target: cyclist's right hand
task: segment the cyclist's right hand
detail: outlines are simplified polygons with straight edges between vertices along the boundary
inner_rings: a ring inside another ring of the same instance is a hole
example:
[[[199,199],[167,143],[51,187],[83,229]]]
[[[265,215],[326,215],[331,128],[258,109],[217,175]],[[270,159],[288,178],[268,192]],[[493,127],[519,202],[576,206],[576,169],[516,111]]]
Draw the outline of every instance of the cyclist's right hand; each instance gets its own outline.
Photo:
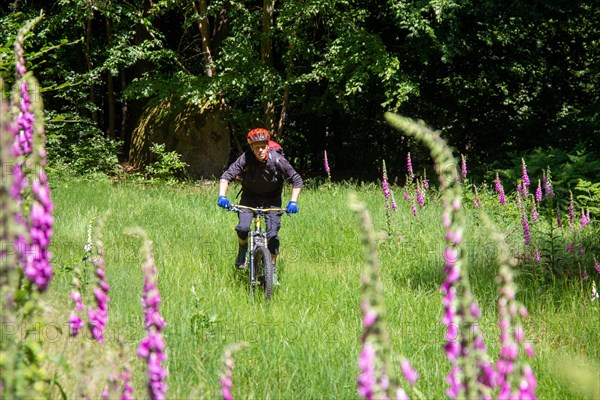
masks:
[[[231,206],[230,202],[227,198],[226,196],[219,196],[218,199],[218,205],[223,208],[229,209]]]

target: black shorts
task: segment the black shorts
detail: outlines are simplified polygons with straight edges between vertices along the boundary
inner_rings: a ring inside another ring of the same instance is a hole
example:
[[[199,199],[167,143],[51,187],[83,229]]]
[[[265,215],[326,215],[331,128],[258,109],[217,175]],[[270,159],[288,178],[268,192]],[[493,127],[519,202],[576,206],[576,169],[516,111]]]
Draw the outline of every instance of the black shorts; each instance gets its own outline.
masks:
[[[278,232],[281,226],[281,216],[276,213],[266,213],[265,218],[266,228],[268,244],[267,243],[269,249],[272,254],[279,254],[279,239]],[[240,205],[256,208],[258,207],[267,208],[281,208],[281,197],[263,198],[256,196],[251,196],[243,193],[240,201]],[[253,214],[251,210],[240,209],[239,214],[238,212],[239,221],[235,228],[240,238],[245,239],[250,230]]]

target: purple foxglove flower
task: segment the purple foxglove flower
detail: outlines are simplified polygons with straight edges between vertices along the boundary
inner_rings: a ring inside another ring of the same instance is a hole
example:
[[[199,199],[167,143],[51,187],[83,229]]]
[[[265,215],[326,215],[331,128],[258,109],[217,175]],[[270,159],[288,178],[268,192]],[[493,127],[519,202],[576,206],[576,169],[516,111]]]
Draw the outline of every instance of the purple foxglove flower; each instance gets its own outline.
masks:
[[[600,274],[600,266],[596,260],[594,258],[594,266],[593,266],[596,271]]]
[[[233,372],[234,364],[233,353],[238,350],[247,345],[247,343],[243,342],[241,343],[236,343],[227,347],[225,350],[223,358],[223,363],[225,367],[225,370],[220,379],[221,387],[221,393],[224,400],[232,400],[233,398],[232,392],[231,390],[233,386]]]
[[[464,229],[460,228],[459,228],[454,231],[449,229],[446,233],[445,238],[446,241],[450,242],[455,245],[459,245],[462,242],[463,234]]]
[[[569,194],[570,193],[569,212],[569,220],[571,224],[572,224],[575,217],[574,210],[574,201],[572,192],[570,190]]]
[[[535,389],[537,386],[537,381],[533,372],[533,371],[529,365],[525,365],[527,366],[524,366],[524,372],[523,370],[525,380],[527,384],[527,391],[529,395],[529,398],[534,399],[536,398],[535,393]]]
[[[477,208],[481,206],[482,204],[482,202],[479,197],[477,187],[474,185],[473,184],[475,198],[474,199],[474,207]]]
[[[523,189],[522,187],[523,192],[523,196],[526,197],[527,195],[527,188],[530,184],[530,180],[527,173],[527,167],[523,158],[522,159],[522,173]]]
[[[358,391],[359,396],[366,399],[372,399],[375,391],[376,380],[375,371],[375,361],[376,353],[374,348],[369,342],[365,342],[358,361],[358,366],[361,371],[357,379]]]
[[[524,209],[522,209],[522,224],[524,236],[525,245],[528,246],[530,242],[530,229],[526,215]]]
[[[396,400],[410,400],[410,399],[404,389],[400,387],[399,386],[396,392]]]
[[[499,177],[498,173],[496,174],[495,185],[495,190],[498,194],[498,199],[501,205],[506,203],[504,190],[500,180]]]
[[[537,202],[541,202],[542,198],[542,194],[541,183],[539,179],[538,180],[538,185],[536,189],[535,195],[535,199]]]
[[[412,212],[414,217],[416,217],[417,213],[417,211],[414,199],[413,198],[412,205]]]
[[[532,204],[532,220],[535,224],[537,222],[539,217],[538,212],[534,201]]]
[[[581,216],[580,221],[582,229],[584,227],[590,222],[585,213],[582,207],[581,212]]]
[[[393,192],[391,192],[391,202],[392,208],[396,213],[397,209],[397,205],[394,198]]]
[[[142,303],[144,310],[146,330],[147,336],[140,343],[137,350],[138,357],[146,359],[148,376],[149,380],[148,385],[149,394],[151,399],[164,399],[166,395],[167,385],[164,383],[168,372],[163,366],[163,362],[167,360],[167,355],[165,351],[166,346],[161,331],[166,324],[159,314],[159,306],[161,301],[158,286],[158,272],[155,266],[154,259],[152,253],[151,242],[141,230],[132,232],[140,236],[144,239],[142,250],[144,260],[142,267],[144,274],[144,282],[142,299]]]
[[[523,326],[518,320],[511,336],[510,329],[519,312],[522,318],[528,315],[526,308],[515,300],[515,288],[512,271],[509,265],[503,263],[496,281],[502,284],[499,291],[501,296],[498,302],[500,337],[500,343],[501,347],[499,357],[496,363],[497,381],[499,388],[498,399],[527,398],[535,399],[535,385],[529,388],[522,384],[535,381],[529,366],[524,362],[518,360],[520,345],[525,353],[533,357],[533,349],[530,343],[526,342]],[[525,388],[528,396],[522,397],[515,391],[514,382],[518,382],[522,393]],[[531,374],[532,380],[527,381],[527,374]]]
[[[531,358],[533,358],[535,354],[534,350],[531,344],[527,342],[525,343],[524,344],[524,350],[527,356]]]
[[[416,195],[417,201],[420,207],[423,207],[424,205],[424,194],[420,183],[417,180],[416,191]]]
[[[71,299],[75,302],[77,311],[82,311],[84,308],[83,302],[82,301],[81,294],[77,291],[71,291],[70,294]]]
[[[366,329],[367,328],[373,325],[377,319],[378,314],[375,310],[371,309],[365,313],[363,320],[363,325]]]
[[[517,325],[514,330],[514,338],[516,342],[523,342],[524,340],[525,335],[524,333],[524,329],[522,325]]]
[[[50,263],[51,254],[48,249],[53,231],[52,227],[54,220],[52,213],[54,205],[50,199],[49,193],[48,182],[45,173],[41,170],[38,176],[38,180],[34,181],[32,187],[35,199],[30,211],[30,241],[29,248],[24,269],[25,276],[32,282],[35,283],[40,291],[44,291],[47,287],[53,275],[52,266]]]
[[[454,365],[451,370],[449,374],[446,378],[446,381],[450,384],[450,388],[446,392],[447,396],[452,399],[454,399],[464,390],[464,386],[459,376],[461,375],[461,368],[456,365]]]
[[[464,155],[461,154],[461,175],[463,179],[463,180],[467,178],[467,169],[466,160],[464,156]]]
[[[401,366],[403,374],[406,380],[412,385],[414,385],[419,376],[419,374],[414,370],[409,361],[405,358],[404,357],[401,361]]]
[[[133,400],[133,393],[134,389],[132,383],[132,378],[131,369],[128,365],[124,367],[124,371],[120,374],[120,378],[123,384],[122,389],[122,394],[120,400]]]
[[[382,181],[382,188],[384,195],[384,196],[386,199],[390,197],[390,191],[387,179],[384,178]]]
[[[20,111],[17,121],[19,132],[17,138],[21,151],[21,154],[26,156],[30,154],[32,150],[32,144],[34,129],[35,118],[31,110],[31,104],[27,81],[23,80],[21,87],[21,100],[19,105]]]
[[[104,337],[103,333],[108,322],[108,305],[110,301],[109,294],[110,287],[106,280],[106,269],[104,260],[104,256],[101,249],[98,256],[91,261],[96,267],[96,276],[98,279],[98,286],[94,290],[94,296],[96,304],[96,308],[89,307],[88,310],[89,326],[93,336],[98,342],[104,342]]]
[[[15,53],[17,62],[16,63],[16,71],[19,79],[20,78],[21,78],[26,74],[27,70],[25,64],[24,55],[24,51],[21,42],[20,44],[18,40],[15,43]]]
[[[327,152],[325,149],[324,154],[324,168],[329,180],[331,178],[330,173],[330,169],[328,161]]]
[[[407,166],[408,176],[410,177],[411,181],[414,180],[415,176],[413,170],[412,162],[410,152],[408,152],[407,159]]]
[[[544,193],[546,197],[554,197],[554,192],[549,176],[549,171],[547,176],[545,171],[543,171],[543,178],[542,182],[544,189]]]
[[[79,331],[83,325],[83,322],[79,316],[77,315],[75,311],[72,311],[69,318],[69,321],[71,329],[71,335],[73,336],[77,336],[79,332]]]

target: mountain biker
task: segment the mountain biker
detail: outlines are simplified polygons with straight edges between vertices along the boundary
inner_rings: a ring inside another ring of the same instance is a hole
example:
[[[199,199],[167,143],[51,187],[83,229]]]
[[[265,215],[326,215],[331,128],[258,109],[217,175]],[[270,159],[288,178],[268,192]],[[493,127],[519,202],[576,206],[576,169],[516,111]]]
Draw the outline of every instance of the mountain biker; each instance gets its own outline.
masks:
[[[263,128],[255,128],[248,132],[247,139],[250,149],[246,151],[221,175],[220,180],[218,203],[219,207],[228,208],[232,205],[226,196],[229,183],[237,177],[241,179],[242,186],[240,204],[249,207],[280,208],[282,203],[281,197],[284,180],[290,180],[292,184],[291,198],[286,207],[286,213],[298,213],[297,201],[303,184],[302,178],[294,169],[285,157],[276,151],[269,149],[270,132]],[[238,214],[239,222],[235,228],[238,238],[239,248],[235,263],[238,268],[243,269],[245,265],[245,257],[248,245],[247,241],[253,215],[251,210],[241,209]],[[267,234],[267,246],[270,251],[274,267],[279,253],[279,233],[281,216],[274,213],[267,213],[265,218]]]

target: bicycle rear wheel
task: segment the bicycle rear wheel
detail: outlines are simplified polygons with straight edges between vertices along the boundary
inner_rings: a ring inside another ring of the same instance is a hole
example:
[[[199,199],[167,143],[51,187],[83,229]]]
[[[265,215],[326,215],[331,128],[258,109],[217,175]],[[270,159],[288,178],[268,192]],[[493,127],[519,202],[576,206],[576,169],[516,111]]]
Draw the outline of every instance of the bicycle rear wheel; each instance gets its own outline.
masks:
[[[270,300],[272,295],[273,279],[273,266],[269,250],[263,246],[257,246],[254,250],[254,268],[255,272],[261,279],[264,284],[265,296],[267,300]]]

